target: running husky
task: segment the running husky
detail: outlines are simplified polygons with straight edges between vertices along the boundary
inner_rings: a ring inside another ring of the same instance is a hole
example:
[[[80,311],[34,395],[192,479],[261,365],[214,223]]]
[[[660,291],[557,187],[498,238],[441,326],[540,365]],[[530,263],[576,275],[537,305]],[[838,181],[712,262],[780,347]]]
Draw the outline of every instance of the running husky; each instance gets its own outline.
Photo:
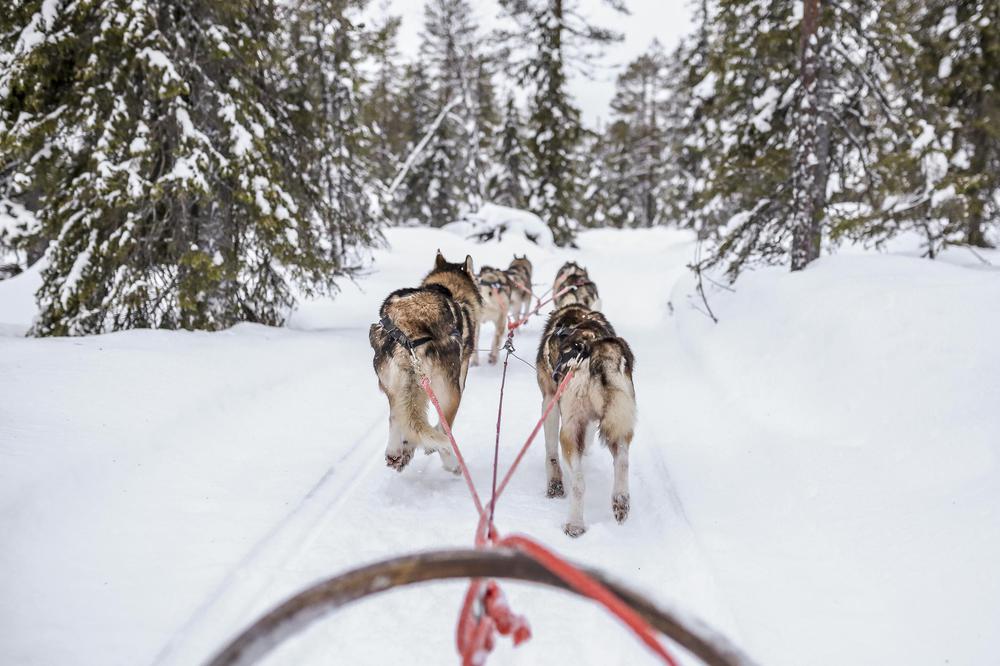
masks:
[[[583,515],[584,480],[582,458],[596,431],[613,456],[614,475],[612,509],[617,522],[624,522],[629,513],[628,456],[636,421],[636,407],[633,380],[634,357],[628,344],[619,337],[603,314],[575,304],[556,310],[547,321],[537,355],[537,381],[542,393],[544,410],[555,394],[558,386],[571,368],[574,374],[561,398],[544,422],[546,449],[547,497],[561,497],[565,495],[557,445],[558,438],[569,475],[570,513],[563,531],[575,538],[586,531]]]
[[[428,453],[439,452],[445,469],[457,473],[458,466],[442,426],[431,428],[427,419],[428,399],[419,382],[421,372],[428,377],[450,427],[454,421],[465,385],[469,364],[477,344],[482,300],[474,278],[472,258],[468,255],[463,263],[448,263],[439,251],[433,268],[420,287],[397,290],[389,295],[380,308],[380,321],[370,327],[369,340],[375,353],[373,362],[379,385],[389,402],[389,437],[386,449],[386,465],[401,472],[412,458],[415,449],[420,446]]]
[[[553,285],[553,294],[556,294],[568,279],[572,277],[582,278],[589,280],[589,275],[586,269],[575,262],[571,261],[564,263],[557,272]]]
[[[596,284],[590,279],[587,270],[574,262],[567,262],[558,270],[553,286],[554,304],[557,309],[570,304],[579,304],[594,310],[600,310],[601,303]]]
[[[480,322],[493,322],[495,329],[488,360],[491,365],[497,363],[501,340],[507,329],[507,316],[511,306],[512,286],[506,271],[487,266],[482,266],[479,272],[478,278],[479,292],[483,302],[480,318]],[[478,348],[472,358],[472,365],[479,365]]]
[[[506,272],[512,287],[510,306],[510,314],[515,320],[519,320],[527,316],[530,311],[532,295],[531,289],[532,273],[532,264],[525,254],[520,258],[516,254]]]

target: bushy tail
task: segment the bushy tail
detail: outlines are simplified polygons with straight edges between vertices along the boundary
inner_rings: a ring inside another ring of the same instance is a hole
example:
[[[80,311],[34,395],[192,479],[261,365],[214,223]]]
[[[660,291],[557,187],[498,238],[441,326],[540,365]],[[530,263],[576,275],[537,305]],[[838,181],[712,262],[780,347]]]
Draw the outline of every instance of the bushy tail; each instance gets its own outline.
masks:
[[[603,375],[607,379],[604,391],[604,410],[600,420],[599,430],[602,441],[606,444],[630,443],[633,437],[637,416],[636,410],[634,388],[631,378],[626,372],[626,362],[624,357],[619,359],[618,367],[611,368],[603,367]]]

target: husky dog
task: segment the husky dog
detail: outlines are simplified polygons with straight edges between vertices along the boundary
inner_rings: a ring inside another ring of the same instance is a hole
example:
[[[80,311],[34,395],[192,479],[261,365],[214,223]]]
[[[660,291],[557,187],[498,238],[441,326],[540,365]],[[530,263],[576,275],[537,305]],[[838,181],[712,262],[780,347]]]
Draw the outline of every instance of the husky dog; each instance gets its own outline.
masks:
[[[573,304],[578,304],[593,310],[601,310],[601,302],[596,284],[587,278],[576,276],[570,276],[563,283],[561,287],[561,293],[557,293],[554,303],[555,307],[559,308]]]
[[[553,286],[554,304],[557,309],[572,304],[579,304],[594,310],[600,310],[601,303],[596,284],[590,279],[587,270],[574,262],[567,262],[558,270]]]
[[[589,275],[587,269],[572,261],[564,263],[557,272],[553,286],[553,293],[557,293],[567,279],[571,277],[580,277],[589,280]]]
[[[557,445],[557,437],[569,475],[570,513],[563,530],[572,538],[581,535],[586,530],[583,515],[584,480],[582,458],[596,430],[612,454],[614,471],[612,509],[617,522],[624,522],[629,513],[628,456],[636,421],[636,407],[633,380],[634,356],[628,344],[618,336],[604,315],[573,303],[557,310],[547,320],[537,355],[537,380],[543,396],[543,410],[553,398],[559,384],[571,368],[574,374],[560,400],[544,422],[546,451],[547,493],[548,497],[560,497],[565,495]]]
[[[480,322],[493,322],[495,329],[488,360],[491,365],[497,362],[501,341],[507,329],[507,316],[511,306],[512,286],[509,278],[505,271],[488,266],[482,266],[479,272],[478,278],[479,292],[483,302],[480,318]],[[472,356],[472,365],[479,365],[478,350]]]
[[[532,294],[531,290],[532,272],[532,264],[525,254],[519,258],[516,254],[506,272],[512,286],[510,306],[510,314],[516,321],[525,317],[530,313]]]
[[[416,448],[421,445],[427,453],[439,452],[444,468],[457,474],[458,466],[441,423],[437,429],[430,427],[427,419],[428,399],[420,384],[420,373],[427,375],[450,428],[453,423],[465,385],[469,364],[477,344],[482,300],[474,278],[472,258],[468,255],[463,263],[448,263],[439,250],[434,267],[420,287],[397,290],[388,296],[380,308],[380,322],[370,327],[369,340],[375,353],[373,362],[379,385],[389,402],[389,436],[385,456],[388,467],[401,471],[410,461]]]

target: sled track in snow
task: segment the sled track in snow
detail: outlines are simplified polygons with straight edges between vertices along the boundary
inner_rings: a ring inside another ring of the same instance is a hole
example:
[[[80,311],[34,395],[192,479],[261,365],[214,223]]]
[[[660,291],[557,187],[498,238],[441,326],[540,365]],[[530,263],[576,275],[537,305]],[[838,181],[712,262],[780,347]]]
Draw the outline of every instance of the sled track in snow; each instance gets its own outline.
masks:
[[[219,634],[234,630],[247,620],[257,604],[275,582],[275,572],[311,544],[318,532],[340,508],[356,487],[381,461],[380,456],[372,454],[380,448],[372,445],[387,417],[382,411],[368,426],[355,445],[331,464],[320,478],[302,497],[230,570],[221,582],[178,629],[154,658],[153,666],[201,663],[217,645]]]

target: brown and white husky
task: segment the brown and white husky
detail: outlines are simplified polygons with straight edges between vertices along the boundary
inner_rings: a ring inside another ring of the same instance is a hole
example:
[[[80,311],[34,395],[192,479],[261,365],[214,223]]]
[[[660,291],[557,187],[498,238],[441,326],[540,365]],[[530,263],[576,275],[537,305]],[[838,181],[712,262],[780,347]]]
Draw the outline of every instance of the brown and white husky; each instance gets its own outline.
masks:
[[[416,447],[422,447],[427,453],[438,451],[445,469],[457,473],[458,466],[441,424],[435,429],[428,422],[428,399],[420,384],[420,373],[426,375],[445,415],[449,427],[453,424],[465,385],[469,364],[477,344],[482,301],[473,270],[472,258],[468,255],[463,263],[448,263],[439,251],[433,269],[418,287],[397,290],[388,296],[380,308],[380,321],[370,327],[369,340],[375,353],[373,362],[380,389],[389,401],[389,435],[385,455],[387,466],[401,472],[412,458]]]
[[[571,304],[579,304],[594,310],[600,310],[601,302],[596,284],[590,278],[587,270],[574,262],[567,262],[558,270],[553,286],[554,302],[556,309]]]
[[[612,326],[602,314],[579,305],[573,304],[556,310],[547,321],[537,355],[537,381],[542,393],[542,409],[552,400],[559,384],[571,368],[574,373],[565,391],[544,423],[548,497],[561,497],[565,494],[559,456],[560,447],[569,477],[570,503],[569,518],[563,529],[570,536],[579,536],[586,530],[583,513],[585,482],[583,470],[583,454],[590,445],[596,432],[613,457],[614,478],[611,502],[613,514],[620,524],[627,518],[630,506],[628,475],[628,458],[636,422],[636,404],[633,380],[634,356],[628,344],[616,334]]]
[[[488,358],[489,364],[497,363],[501,341],[507,330],[507,319],[511,304],[512,285],[506,271],[484,265],[480,270],[477,280],[483,305],[480,317],[480,323],[490,322],[494,323],[494,334]],[[472,365],[478,365],[478,350],[473,354]]]
[[[516,320],[526,317],[531,310],[532,290],[531,292],[533,267],[525,254],[519,258],[516,254],[506,272],[512,286],[510,306],[510,314]]]

